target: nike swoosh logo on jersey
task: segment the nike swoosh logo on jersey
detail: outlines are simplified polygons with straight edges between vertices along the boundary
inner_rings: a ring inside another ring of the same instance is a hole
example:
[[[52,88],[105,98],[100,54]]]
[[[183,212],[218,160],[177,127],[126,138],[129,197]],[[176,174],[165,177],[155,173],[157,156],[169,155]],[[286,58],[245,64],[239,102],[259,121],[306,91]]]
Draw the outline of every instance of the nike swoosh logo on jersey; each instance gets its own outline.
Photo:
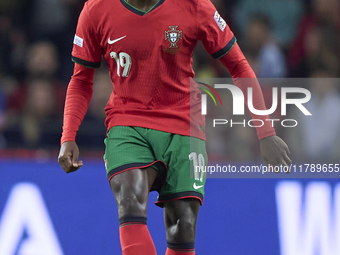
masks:
[[[109,36],[108,43],[109,44],[113,44],[119,41],[120,40],[124,39],[126,36],[126,35],[122,37],[114,40],[110,40],[110,38]]]
[[[203,187],[205,185],[196,185],[196,183],[194,183],[193,186],[194,189],[198,189]]]

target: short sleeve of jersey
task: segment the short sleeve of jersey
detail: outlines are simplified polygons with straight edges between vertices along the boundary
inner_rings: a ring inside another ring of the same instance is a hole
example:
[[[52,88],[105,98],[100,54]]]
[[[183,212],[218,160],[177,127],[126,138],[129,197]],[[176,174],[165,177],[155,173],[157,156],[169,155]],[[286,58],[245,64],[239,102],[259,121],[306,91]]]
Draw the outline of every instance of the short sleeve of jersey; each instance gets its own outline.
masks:
[[[93,24],[93,19],[90,18],[88,5],[85,3],[84,7],[79,17],[76,32],[73,43],[72,60],[77,63],[86,67],[93,68],[99,68],[101,61],[101,49],[99,41],[98,34]]]
[[[212,57],[216,59],[220,58],[229,52],[236,42],[236,39],[233,33],[222,17],[220,15],[210,0],[198,0],[198,13],[197,17],[198,21],[198,39],[202,41],[204,46],[207,51]]]

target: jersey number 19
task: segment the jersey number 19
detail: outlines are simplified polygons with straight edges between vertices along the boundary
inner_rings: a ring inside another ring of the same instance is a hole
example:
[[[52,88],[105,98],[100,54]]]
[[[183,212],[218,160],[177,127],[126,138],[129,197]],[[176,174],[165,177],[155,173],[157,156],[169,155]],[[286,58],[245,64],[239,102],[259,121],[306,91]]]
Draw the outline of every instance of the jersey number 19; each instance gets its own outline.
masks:
[[[115,59],[115,60],[117,64],[117,74],[120,78],[120,76],[124,77],[128,77],[128,75],[129,75],[132,63],[131,58],[127,53],[123,52],[118,53],[118,54],[115,52],[111,52],[110,55],[111,58]],[[120,68],[124,69],[123,70],[121,75],[120,72],[121,74]]]

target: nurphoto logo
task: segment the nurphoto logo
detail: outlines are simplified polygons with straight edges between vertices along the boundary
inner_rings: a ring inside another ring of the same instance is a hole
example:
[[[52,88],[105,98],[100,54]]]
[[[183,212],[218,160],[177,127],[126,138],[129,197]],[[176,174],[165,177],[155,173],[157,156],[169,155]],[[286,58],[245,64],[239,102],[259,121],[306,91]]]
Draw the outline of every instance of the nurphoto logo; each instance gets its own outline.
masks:
[[[226,89],[231,93],[233,101],[232,112],[235,116],[245,115],[245,103],[246,101],[250,112],[258,116],[264,116],[269,115],[275,112],[278,106],[279,92],[278,94],[279,87],[272,87],[272,104],[269,109],[263,110],[255,109],[253,102],[253,91],[252,87],[248,87],[247,92],[247,97],[245,102],[245,97],[241,89],[234,85],[228,84],[215,84],[214,87],[208,85],[200,82],[197,82],[207,88],[199,88],[206,93],[201,93],[201,114],[206,116],[207,112],[207,94],[211,97],[217,107],[217,103],[213,95],[214,93],[222,106],[222,101],[220,96],[216,89]],[[311,98],[311,94],[308,89],[297,87],[281,87],[280,93],[281,97],[281,116],[287,116],[287,105],[295,105],[305,116],[313,116],[304,105],[305,103],[309,102]],[[231,127],[238,125],[253,127],[262,127],[266,121],[271,122],[273,128],[275,122],[280,122],[283,127],[294,127],[298,125],[297,119],[285,119],[281,120],[277,119],[264,119],[266,120],[257,119],[245,120],[236,122],[231,119],[220,119],[213,119],[213,128],[217,125],[225,125],[229,123]],[[208,89],[209,89],[213,92],[211,93]],[[288,95],[292,95],[289,98]]]

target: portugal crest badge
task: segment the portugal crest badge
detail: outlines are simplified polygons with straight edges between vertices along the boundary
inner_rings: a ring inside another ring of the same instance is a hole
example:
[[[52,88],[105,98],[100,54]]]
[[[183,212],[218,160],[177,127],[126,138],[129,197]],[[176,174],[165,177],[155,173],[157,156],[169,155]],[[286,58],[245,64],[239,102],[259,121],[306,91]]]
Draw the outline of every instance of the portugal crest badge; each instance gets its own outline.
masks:
[[[181,40],[182,38],[182,30],[177,30],[177,27],[179,26],[169,26],[170,30],[166,31],[165,32],[165,40],[168,40],[170,44],[171,44],[169,48],[178,48],[177,44],[180,38]]]

